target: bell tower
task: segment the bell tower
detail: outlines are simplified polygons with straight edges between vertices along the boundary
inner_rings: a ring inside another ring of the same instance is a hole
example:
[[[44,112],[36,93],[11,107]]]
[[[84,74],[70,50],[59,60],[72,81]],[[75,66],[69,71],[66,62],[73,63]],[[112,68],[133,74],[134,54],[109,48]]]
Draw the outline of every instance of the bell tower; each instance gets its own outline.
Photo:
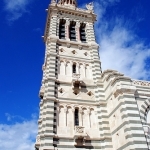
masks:
[[[36,150],[69,150],[73,148],[76,149],[101,149],[101,147],[106,145],[101,142],[107,140],[102,138],[102,133],[100,130],[100,117],[98,116],[99,110],[99,99],[103,96],[100,91],[100,84],[99,82],[101,74],[101,64],[98,51],[99,51],[99,47],[95,39],[95,35],[93,27],[96,20],[96,16],[93,10],[93,3],[86,5],[86,9],[77,8],[77,0],[59,0],[57,4],[56,0],[52,0],[47,10],[47,18],[45,32],[43,37],[45,44],[45,60],[42,68],[43,70],[43,75],[41,88],[39,94],[41,100],[40,103],[40,111],[38,123],[38,133],[35,146]]]

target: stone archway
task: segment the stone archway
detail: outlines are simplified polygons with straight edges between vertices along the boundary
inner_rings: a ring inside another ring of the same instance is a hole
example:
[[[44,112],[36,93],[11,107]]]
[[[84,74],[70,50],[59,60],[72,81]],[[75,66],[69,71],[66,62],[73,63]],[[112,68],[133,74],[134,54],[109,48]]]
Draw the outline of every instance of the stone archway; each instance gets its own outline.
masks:
[[[142,123],[142,124],[146,124],[147,122],[147,112],[149,109],[150,103],[150,99],[149,97],[146,101],[145,100],[141,106],[140,112],[140,116]]]

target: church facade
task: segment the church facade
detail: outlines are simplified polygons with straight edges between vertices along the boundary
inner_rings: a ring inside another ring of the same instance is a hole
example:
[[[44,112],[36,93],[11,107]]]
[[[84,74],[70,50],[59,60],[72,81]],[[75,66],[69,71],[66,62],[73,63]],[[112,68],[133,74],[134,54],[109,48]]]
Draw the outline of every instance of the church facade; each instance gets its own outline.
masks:
[[[41,88],[39,94],[41,100],[40,103],[40,111],[38,123],[38,134],[36,139],[35,148],[37,150],[69,150],[74,149],[103,150],[146,150],[150,149],[150,124],[147,118],[150,107],[150,82],[145,81],[133,80],[114,70],[107,70],[102,72],[101,67],[101,62],[99,56],[99,45],[96,43],[94,29],[94,23],[96,20],[96,16],[94,13],[92,3],[86,5],[86,9],[81,9],[77,7],[77,0],[59,0],[58,2],[52,0],[47,10],[47,17],[45,33],[43,37],[45,42],[45,58],[43,68],[43,75]]]

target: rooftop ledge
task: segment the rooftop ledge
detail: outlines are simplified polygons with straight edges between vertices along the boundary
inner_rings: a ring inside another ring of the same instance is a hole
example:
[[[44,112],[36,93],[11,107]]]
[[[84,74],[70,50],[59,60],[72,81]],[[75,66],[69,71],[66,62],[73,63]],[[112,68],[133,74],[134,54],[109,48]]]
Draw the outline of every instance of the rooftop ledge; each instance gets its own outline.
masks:
[[[66,12],[69,11],[69,12],[72,11],[74,13],[80,13],[81,14],[82,13],[84,15],[94,15],[95,19],[96,17],[96,15],[95,15],[93,10],[91,9],[92,10],[88,9],[84,9],[73,6],[63,5],[55,3],[53,3],[49,5],[49,10],[51,8],[55,9],[54,8],[58,10],[62,10]]]

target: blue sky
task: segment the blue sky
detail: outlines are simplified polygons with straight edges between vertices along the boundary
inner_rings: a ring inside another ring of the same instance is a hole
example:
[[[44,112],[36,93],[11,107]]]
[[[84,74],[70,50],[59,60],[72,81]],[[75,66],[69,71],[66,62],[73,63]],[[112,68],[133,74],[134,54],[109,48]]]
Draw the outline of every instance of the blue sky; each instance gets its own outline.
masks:
[[[1,102],[0,107],[0,149],[11,150],[33,150],[34,138],[37,131],[37,124],[39,100],[38,95],[41,83],[42,73],[42,65],[44,61],[44,54],[45,48],[41,36],[43,35],[46,21],[46,14],[45,10],[48,6],[50,0],[1,0],[0,3],[1,10],[0,15],[1,20],[0,27],[0,94],[1,92],[0,99]],[[100,46],[100,55],[102,63],[102,69],[114,69],[125,74],[127,76],[138,79],[150,80],[150,73],[149,75],[150,67],[150,21],[149,17],[150,11],[149,7],[150,5],[150,0],[98,0],[94,2],[95,8],[95,12],[97,15],[97,22],[95,26],[97,41]],[[91,0],[82,1],[77,0],[80,7],[84,7],[85,3],[89,3]]]

